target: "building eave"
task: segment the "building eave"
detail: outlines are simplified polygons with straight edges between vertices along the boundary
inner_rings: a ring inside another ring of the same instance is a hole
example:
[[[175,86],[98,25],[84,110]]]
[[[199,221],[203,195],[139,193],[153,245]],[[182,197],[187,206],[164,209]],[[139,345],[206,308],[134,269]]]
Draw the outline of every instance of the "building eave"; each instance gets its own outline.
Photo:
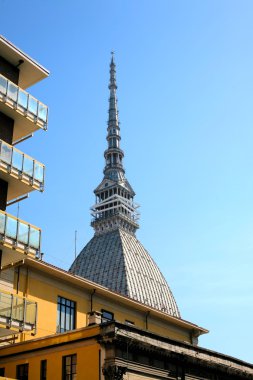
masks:
[[[19,84],[18,84],[21,88],[25,89],[46,78],[49,76],[49,71],[9,41],[4,37],[0,34],[0,49],[2,57],[16,67],[22,60],[23,62],[19,67],[20,72],[19,79]]]
[[[91,292],[96,291],[96,295],[99,295],[121,303],[130,307],[136,310],[140,310],[149,315],[150,316],[155,317],[165,322],[186,330],[198,336],[210,332],[206,329],[183,319],[176,317],[170,315],[164,312],[158,310],[147,305],[120,294],[112,291],[107,288],[79,276],[73,274],[46,262],[33,259],[28,257],[24,259],[24,263],[29,267],[39,270],[65,282],[67,282],[79,287],[85,288]]]

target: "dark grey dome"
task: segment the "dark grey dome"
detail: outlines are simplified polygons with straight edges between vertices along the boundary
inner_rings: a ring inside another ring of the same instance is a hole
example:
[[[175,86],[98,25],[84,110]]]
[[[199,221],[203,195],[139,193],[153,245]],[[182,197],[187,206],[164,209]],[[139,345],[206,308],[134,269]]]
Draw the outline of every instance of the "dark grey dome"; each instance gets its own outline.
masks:
[[[83,249],[73,263],[70,269],[70,272],[102,285],[113,291],[117,292],[174,316],[181,317],[173,295],[165,279],[157,266],[147,251],[133,234],[128,233],[120,228],[101,234],[96,234]]]

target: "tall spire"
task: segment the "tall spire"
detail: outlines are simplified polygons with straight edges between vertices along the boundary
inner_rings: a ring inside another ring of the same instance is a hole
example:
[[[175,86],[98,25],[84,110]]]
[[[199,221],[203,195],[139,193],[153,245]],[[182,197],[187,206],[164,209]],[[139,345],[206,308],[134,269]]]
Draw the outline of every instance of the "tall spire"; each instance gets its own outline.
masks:
[[[120,147],[120,130],[118,116],[117,99],[116,92],[117,88],[116,79],[116,66],[114,60],[114,53],[112,52],[110,67],[110,81],[108,86],[110,91],[108,116],[107,137],[106,137],[108,146],[104,153],[105,160],[104,177],[101,183],[94,191],[96,198],[96,204],[91,208],[93,220],[91,224],[94,228],[96,233],[103,233],[109,230],[120,228],[124,229],[133,234],[139,226],[137,222],[139,215],[136,210],[137,208],[133,201],[135,193],[125,177],[125,171],[123,165],[124,152]]]
[[[108,87],[110,91],[109,103],[107,135],[108,149],[104,153],[106,164],[104,170],[105,177],[109,179],[116,180],[123,180],[125,171],[124,170],[122,162],[124,155],[123,151],[120,148],[120,130],[118,117],[117,100],[116,92],[117,88],[116,81],[116,66],[114,62],[114,53],[112,52],[110,67],[110,81]]]

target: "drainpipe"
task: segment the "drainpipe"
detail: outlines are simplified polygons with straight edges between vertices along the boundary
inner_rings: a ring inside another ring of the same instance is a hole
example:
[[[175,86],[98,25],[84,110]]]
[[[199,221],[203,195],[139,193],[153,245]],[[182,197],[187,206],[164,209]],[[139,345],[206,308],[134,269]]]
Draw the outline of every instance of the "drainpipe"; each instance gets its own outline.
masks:
[[[96,289],[93,289],[93,292],[91,293],[90,302],[90,311],[92,314],[93,310],[93,297],[96,291]]]

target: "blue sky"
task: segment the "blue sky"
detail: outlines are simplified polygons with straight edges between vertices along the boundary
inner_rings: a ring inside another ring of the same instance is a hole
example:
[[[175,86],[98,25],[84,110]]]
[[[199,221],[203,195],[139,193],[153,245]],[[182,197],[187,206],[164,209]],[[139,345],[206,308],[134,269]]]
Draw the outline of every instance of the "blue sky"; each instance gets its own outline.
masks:
[[[20,217],[42,228],[45,260],[67,269],[74,258],[74,234],[78,231],[77,247],[79,251],[93,235],[90,223],[89,207],[94,203],[93,191],[102,179],[108,103],[108,87],[110,51],[114,49],[117,68],[119,114],[121,123],[122,147],[125,152],[126,176],[136,192],[136,201],[141,204],[141,226],[137,236],[161,268],[173,291],[183,318],[210,329],[210,333],[200,339],[199,345],[252,362],[253,283],[252,279],[253,225],[253,154],[252,150],[253,54],[252,1],[214,0],[129,1],[38,0],[14,1],[0,0],[1,16],[1,33],[15,44],[51,71],[51,77],[29,89],[30,93],[51,107],[48,133],[39,132],[30,140],[20,145],[20,149],[47,165],[45,194],[34,194],[20,204]],[[7,211],[15,215],[18,206],[14,206]]]

